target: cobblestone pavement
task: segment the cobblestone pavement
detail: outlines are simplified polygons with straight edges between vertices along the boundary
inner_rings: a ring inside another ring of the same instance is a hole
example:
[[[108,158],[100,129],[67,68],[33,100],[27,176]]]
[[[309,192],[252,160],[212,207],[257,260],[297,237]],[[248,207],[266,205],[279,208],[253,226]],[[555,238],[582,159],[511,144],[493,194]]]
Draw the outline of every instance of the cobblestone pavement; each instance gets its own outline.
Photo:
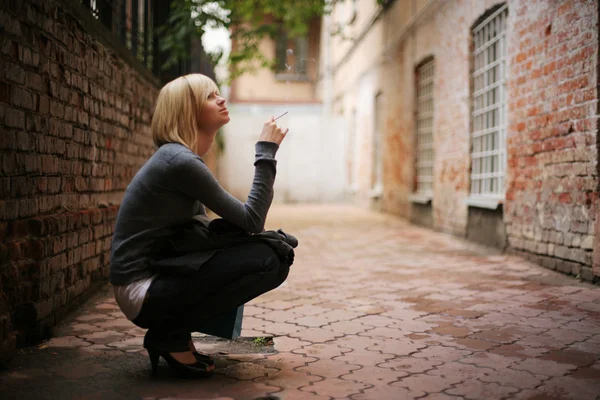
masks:
[[[99,294],[57,328],[54,339],[22,352],[0,376],[1,398],[154,399],[332,399],[536,399],[597,399],[600,395],[600,289],[534,265],[518,257],[501,254],[449,236],[412,226],[400,219],[345,206],[281,206],[273,209],[268,223],[271,228],[281,227],[297,235],[301,243],[289,279],[279,288],[252,301],[246,308],[242,336],[274,336],[275,354],[216,354],[217,368],[213,378],[197,381],[175,379],[163,363],[158,378],[149,379],[150,365],[141,346],[143,331],[125,319],[108,293]],[[212,347],[204,345],[202,350],[211,353]]]

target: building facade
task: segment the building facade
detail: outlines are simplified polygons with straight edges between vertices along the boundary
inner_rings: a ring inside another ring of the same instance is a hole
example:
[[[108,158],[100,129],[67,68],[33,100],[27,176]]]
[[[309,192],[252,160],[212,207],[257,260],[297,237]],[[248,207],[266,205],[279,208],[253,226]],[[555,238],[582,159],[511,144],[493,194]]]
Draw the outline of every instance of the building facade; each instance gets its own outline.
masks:
[[[278,166],[274,202],[317,202],[342,200],[345,194],[344,165],[343,153],[336,150],[345,147],[344,120],[326,115],[320,97],[318,84],[322,57],[320,53],[322,36],[321,19],[310,21],[307,35],[293,38],[281,32],[275,40],[268,38],[261,41],[260,49],[267,58],[276,60],[275,69],[264,68],[251,73],[247,73],[232,81],[228,101],[232,119],[223,129],[225,150],[219,156],[219,180],[232,194],[241,199],[245,199],[251,187],[253,170],[254,147],[265,121],[270,117],[285,114],[278,122],[280,126],[289,128],[289,132],[278,152]],[[237,47],[234,40],[231,48]]]
[[[505,0],[389,0],[380,5],[370,0],[336,2],[333,13],[323,29],[336,32],[324,52],[331,53],[330,63],[324,67],[331,72],[330,94],[323,78],[321,94],[332,97],[332,113],[347,120],[347,183],[357,204],[407,217],[413,222],[525,256],[539,264],[592,281],[600,280],[600,249],[598,245],[598,75],[598,2],[593,0]]]

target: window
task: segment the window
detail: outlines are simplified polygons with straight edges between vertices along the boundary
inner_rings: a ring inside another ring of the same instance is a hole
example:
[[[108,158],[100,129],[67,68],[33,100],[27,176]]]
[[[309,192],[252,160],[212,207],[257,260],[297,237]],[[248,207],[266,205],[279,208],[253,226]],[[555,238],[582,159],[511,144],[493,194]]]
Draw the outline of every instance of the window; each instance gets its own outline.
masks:
[[[348,158],[349,160],[350,188],[353,192],[357,191],[358,187],[358,167],[359,147],[357,141],[357,111],[354,107],[350,113],[349,134],[349,147]]]
[[[382,130],[383,124],[383,98],[382,93],[378,93],[375,98],[374,105],[374,121],[372,163],[372,185],[373,195],[377,196],[380,195],[383,188],[383,134]]]
[[[287,34],[282,32],[279,35],[276,41],[276,74],[280,77],[284,79],[296,78],[301,80],[306,78],[307,74],[306,67],[306,61],[308,58],[308,39],[307,35],[290,38]]]
[[[87,8],[88,8],[93,18],[99,21],[124,44],[131,53],[147,68],[151,70],[155,67],[153,55],[154,51],[154,11],[153,4],[155,3],[150,0],[123,0],[119,1],[105,0],[79,0]]]
[[[432,59],[421,64],[417,69],[417,95],[416,128],[417,155],[416,166],[416,192],[421,195],[432,196],[433,190],[433,171],[434,159],[433,136],[434,101],[433,97],[434,81],[434,61]]]
[[[504,198],[504,183],[506,167],[506,91],[505,87],[506,67],[506,23],[508,12],[507,6],[503,5],[495,10],[473,29],[473,67],[472,120],[473,126],[471,156],[471,197]]]

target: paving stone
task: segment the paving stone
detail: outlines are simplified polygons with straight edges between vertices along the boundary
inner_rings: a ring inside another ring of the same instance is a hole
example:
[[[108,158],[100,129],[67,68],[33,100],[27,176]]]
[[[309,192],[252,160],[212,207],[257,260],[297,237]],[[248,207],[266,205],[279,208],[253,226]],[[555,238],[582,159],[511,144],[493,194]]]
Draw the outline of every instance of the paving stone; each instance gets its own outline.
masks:
[[[378,340],[376,344],[367,347],[366,350],[396,355],[397,356],[406,356],[416,352],[427,347],[427,345],[423,343],[413,342],[403,338],[405,340],[400,340],[388,339]]]
[[[389,384],[409,375],[409,373],[405,371],[382,368],[378,366],[368,366],[360,367],[359,365],[359,369],[354,370],[350,373],[340,376],[341,379],[356,381],[369,385],[378,386]]]
[[[457,362],[448,362],[435,367],[435,368],[427,372],[428,375],[439,376],[445,378],[450,377],[459,379],[462,381],[484,377],[496,373],[493,369],[485,367],[479,367],[474,365]]]
[[[556,310],[544,311],[539,317],[553,319],[561,321],[579,321],[587,317],[585,313],[576,308],[566,307],[560,310]]]
[[[434,346],[430,346],[416,353],[412,354],[412,357],[419,358],[425,358],[432,361],[440,361],[444,363],[458,360],[473,353],[469,351],[455,349],[450,347]]]
[[[600,354],[600,341],[595,340],[591,338],[584,341],[577,342],[570,345],[568,348],[571,349],[594,354]]]
[[[575,307],[585,310],[600,313],[600,302],[595,301],[597,302],[587,302],[579,304]]]
[[[256,382],[263,383],[280,388],[284,390],[296,390],[308,386],[312,383],[318,382],[326,379],[315,375],[311,375],[288,369],[285,369],[268,376],[259,377],[255,379]],[[316,392],[318,394],[324,395],[326,393]]]
[[[371,400],[375,399],[380,400],[413,400],[421,397],[426,393],[417,391],[417,392],[408,390],[408,389],[392,385],[386,386],[378,386],[366,389],[361,393],[350,396],[351,399],[356,400]]]
[[[299,332],[295,332],[289,333],[289,336],[297,338],[301,340],[308,341],[314,343],[320,343],[330,341],[343,336],[343,334],[335,332],[330,330],[317,328],[309,328]]]
[[[94,323],[96,325],[101,328],[119,330],[128,330],[136,326],[129,320],[122,318],[124,319],[117,319]]]
[[[502,386],[513,387],[520,389],[533,389],[549,378],[549,375],[531,373],[527,371],[508,368],[504,369],[498,368],[492,373],[477,378],[483,382],[488,382],[497,383]]]
[[[307,327],[317,328],[326,326],[333,322],[337,322],[337,320],[333,318],[326,314],[321,314],[319,315],[307,316],[294,319],[294,323],[302,326]]]
[[[95,306],[95,309],[100,310],[119,311],[120,311],[120,307],[117,305],[112,303],[108,303],[104,302],[106,303],[102,303]]]
[[[104,329],[91,324],[83,323],[74,323],[70,325],[69,324],[69,329],[73,332],[77,332],[77,335],[78,334],[82,332],[96,332],[101,331]]]
[[[346,362],[350,364],[355,364],[365,366],[375,366],[386,362],[396,357],[394,354],[380,353],[380,352],[364,350],[354,350],[351,352],[346,353],[341,356],[336,357],[332,358],[337,361]]]
[[[313,344],[307,345],[302,348],[291,351],[296,354],[303,354],[307,356],[314,357],[320,359],[331,359],[342,355],[349,352],[354,351],[350,348],[344,347],[337,341],[336,342],[326,343]]]
[[[474,310],[460,309],[450,309],[443,312],[446,314],[453,316],[472,319],[470,318],[478,318],[487,314],[484,312]]]
[[[552,378],[536,389],[539,392],[558,398],[570,400],[597,400],[600,395],[600,380],[580,379],[566,376]]]
[[[259,330],[247,329],[242,328],[241,335],[243,337],[254,337],[267,336],[271,336],[274,334],[268,333],[264,331]]]
[[[520,358],[514,357],[509,357],[491,353],[481,352],[477,352],[458,360],[462,363],[467,364],[472,364],[481,367],[486,367],[491,368],[498,371],[503,370],[521,360]]]
[[[569,322],[561,327],[568,330],[575,330],[575,331],[591,333],[596,334],[600,334],[600,321],[590,320],[583,321]]]
[[[600,357],[600,353],[592,353],[584,352],[577,350],[562,349],[564,350],[552,351],[547,353],[538,358],[544,360],[548,360],[564,364],[575,365],[578,367],[586,367],[594,364]]]
[[[259,329],[269,324],[269,322],[265,321],[265,320],[253,317],[248,317],[244,316],[242,322],[242,328],[247,329]]]
[[[282,400],[328,400],[331,398],[328,396],[320,395],[312,393],[305,392],[298,390],[286,390],[278,392],[271,394],[276,398]]]
[[[309,373],[313,375],[321,376],[327,378],[338,378],[362,367],[360,365],[350,364],[346,362],[329,359],[319,359],[307,366],[295,368],[299,372]]]
[[[245,399],[268,398],[269,394],[280,390],[281,388],[261,382],[236,380],[223,376],[214,375],[208,382],[202,382],[201,386],[202,390],[198,390],[198,386],[190,386],[186,397],[190,400],[194,400],[199,396],[205,397],[209,393],[213,393],[217,394],[221,397],[234,399]],[[186,392],[181,393],[181,387],[179,386],[177,395],[173,400],[185,399]],[[225,381],[219,385],[219,380]]]
[[[246,304],[244,307],[244,317],[249,316],[258,316],[265,313],[271,311],[269,310],[259,306]]]
[[[550,329],[543,333],[525,337],[517,341],[516,344],[534,347],[543,347],[560,349],[573,343],[587,339],[590,335],[587,333],[565,329]]]
[[[285,336],[279,336],[274,338],[274,346],[277,351],[284,352],[290,352],[297,349],[301,349],[304,346],[310,345],[311,343],[307,341],[303,341],[298,339]]]
[[[143,337],[133,337],[135,338],[130,338],[122,340],[106,343],[107,346],[128,352],[137,352],[143,348]]]
[[[96,344],[105,344],[116,341],[123,340],[128,338],[126,334],[114,331],[106,330],[108,331],[102,331],[82,334],[78,336],[89,342]]]
[[[529,334],[523,330],[522,327],[513,326],[509,326],[504,328],[499,327],[495,327],[491,329],[484,329],[469,336],[474,339],[479,339],[492,342],[501,343],[511,343],[518,339],[525,337]]]
[[[229,365],[225,368],[220,368],[215,371],[221,374],[239,380],[250,380],[261,377],[268,377],[273,375],[279,371],[277,369],[265,367],[265,366],[258,363],[246,362],[237,364]]]
[[[381,368],[388,368],[392,369],[396,371],[405,371],[411,374],[416,374],[425,372],[434,369],[435,365],[436,366],[444,364],[440,361],[427,360],[427,359],[406,356],[404,357],[395,358],[389,361],[376,365]]]
[[[421,398],[421,399],[430,400],[456,400],[461,399],[464,397],[452,396],[442,393],[433,393]]]
[[[327,325],[327,329],[329,329],[335,332],[346,334],[354,334],[366,332],[374,328],[366,326],[360,322],[352,321],[340,321]]]
[[[499,346],[499,344],[489,342],[475,339],[465,338],[456,338],[455,341],[458,345],[466,349],[471,350],[481,350],[485,351],[493,348]]]
[[[497,383],[486,383],[475,379],[472,379],[467,381],[455,384],[454,387],[445,392],[452,395],[462,396],[467,399],[472,399],[476,400],[485,399],[497,399],[509,397],[518,392],[517,388],[498,385]]]
[[[91,314],[87,314],[79,315],[76,317],[76,321],[88,323],[102,322],[106,322],[107,320],[111,320],[115,319],[104,314],[98,313],[93,313]]]
[[[458,327],[451,325],[449,326],[443,326],[432,329],[430,331],[441,335],[448,335],[457,338],[463,338],[469,335],[472,332],[467,328],[462,327]]]
[[[403,387],[413,392],[432,393],[441,392],[451,388],[455,384],[461,382],[461,378],[442,376],[437,376],[431,375],[429,373],[423,373],[411,375],[405,378],[400,379],[399,381],[391,384],[393,386]]]
[[[359,394],[363,390],[369,388],[369,386],[361,383],[335,378],[330,378],[314,383],[309,386],[305,386],[300,388],[301,391],[314,392],[322,395],[329,396],[333,398],[346,399],[355,394]]]
[[[518,344],[513,344],[509,345],[503,345],[489,350],[487,354],[496,354],[508,357],[527,358],[536,358],[549,352],[552,349],[545,347],[536,347],[522,346]]]
[[[407,332],[396,327],[377,327],[370,330],[363,332],[359,333],[358,336],[362,336],[376,339],[383,338],[400,339],[404,339]]]
[[[297,307],[293,309],[293,313],[298,315],[307,316],[323,314],[330,310],[326,309],[328,308],[318,306],[316,305],[315,305],[308,304]]]
[[[92,345],[92,343],[75,336],[64,336],[50,339],[45,345],[50,348],[75,348],[86,347]]]
[[[569,364],[560,364],[556,362],[548,360],[530,358],[517,362],[510,367],[511,369],[528,371],[534,374],[553,376],[560,376],[564,375],[570,371],[575,370],[578,366]]]
[[[359,322],[359,323],[373,327],[383,327],[391,325],[395,323],[395,320],[391,318],[378,315],[366,315],[368,316],[361,317],[354,320],[353,322]]]
[[[294,324],[288,323],[269,323],[262,327],[260,331],[264,332],[269,335],[278,336],[283,336],[288,335],[302,331],[304,328]]]
[[[293,323],[295,319],[303,316],[302,314],[298,314],[290,310],[283,311],[281,310],[277,310],[273,311],[268,311],[264,313],[251,318],[259,319],[260,325],[264,325],[275,322],[280,323],[292,322]],[[246,317],[244,316],[243,324],[245,324]]]

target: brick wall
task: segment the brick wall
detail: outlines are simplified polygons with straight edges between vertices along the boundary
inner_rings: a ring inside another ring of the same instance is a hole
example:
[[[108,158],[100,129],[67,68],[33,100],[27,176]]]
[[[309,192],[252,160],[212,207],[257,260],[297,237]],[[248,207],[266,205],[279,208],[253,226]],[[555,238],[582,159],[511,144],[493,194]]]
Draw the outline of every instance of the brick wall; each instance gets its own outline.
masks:
[[[14,353],[15,346],[38,336],[70,307],[78,303],[95,284],[106,281],[111,236],[119,202],[126,186],[139,167],[153,152],[149,128],[153,103],[157,90],[156,83],[144,77],[143,71],[133,67],[108,48],[95,39],[94,26],[83,26],[71,12],[77,2],[49,0],[0,1],[0,24],[4,29],[0,41],[0,120],[4,130],[0,138],[0,350],[2,358]]]
[[[471,27],[484,13],[502,2],[497,0],[442,0],[433,3],[423,18],[410,27],[388,16],[380,20],[387,26],[374,28],[388,32],[384,38],[395,37],[391,32],[407,29],[404,35],[381,59],[374,60],[363,76],[376,75],[370,91],[347,92],[345,104],[356,104],[382,90],[384,95],[387,121],[385,128],[383,211],[412,218],[418,213],[432,220],[433,228],[476,240],[488,234],[496,246],[525,256],[542,265],[592,281],[600,279],[600,245],[595,232],[600,232],[598,201],[598,109],[599,6],[596,0],[508,0],[507,44],[507,162],[506,201],[495,211],[467,205],[470,189],[471,149]],[[415,67],[430,55],[434,57],[435,69],[434,96],[434,191],[431,206],[412,205],[408,195],[414,189],[415,137]],[[359,158],[359,170],[366,175],[370,174],[371,164]],[[369,125],[360,139],[367,143],[372,141],[373,129]],[[368,193],[368,188],[360,187],[355,200]],[[392,7],[402,8],[402,2],[395,2]],[[360,56],[367,59],[371,56],[364,52]],[[361,86],[358,78],[352,85]]]
[[[596,167],[598,156],[597,138],[598,108],[597,72],[598,52],[598,2],[593,0],[563,1],[534,0],[525,2],[513,1],[509,4],[513,22],[509,40],[510,78],[508,84],[508,116],[509,124],[507,132],[508,167],[505,218],[510,248],[547,267],[580,276],[587,280],[600,279],[600,271],[592,272],[592,249],[595,238],[594,227],[598,197],[597,192],[598,178]]]

